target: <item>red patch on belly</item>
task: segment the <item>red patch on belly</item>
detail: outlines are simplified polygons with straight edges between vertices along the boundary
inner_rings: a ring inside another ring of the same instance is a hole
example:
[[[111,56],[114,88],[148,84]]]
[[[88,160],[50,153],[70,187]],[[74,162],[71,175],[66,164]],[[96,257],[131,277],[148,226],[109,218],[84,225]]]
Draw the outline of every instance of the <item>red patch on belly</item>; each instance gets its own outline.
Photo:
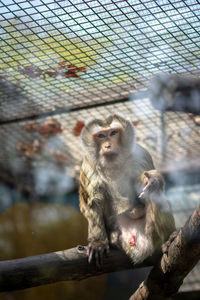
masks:
[[[129,243],[130,246],[134,246],[136,243],[136,236],[135,235],[131,235],[131,237]]]

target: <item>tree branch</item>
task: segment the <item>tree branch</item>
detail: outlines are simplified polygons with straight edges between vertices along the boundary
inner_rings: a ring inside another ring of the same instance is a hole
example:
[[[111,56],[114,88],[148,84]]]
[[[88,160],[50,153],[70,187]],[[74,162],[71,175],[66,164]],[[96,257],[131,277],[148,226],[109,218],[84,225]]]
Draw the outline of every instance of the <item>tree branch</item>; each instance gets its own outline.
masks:
[[[106,273],[124,270],[125,269],[132,269],[133,265],[125,254],[119,251],[120,250],[111,249],[108,257],[104,258],[102,269],[98,269],[94,263],[89,264],[87,261],[87,254],[86,256],[87,247],[81,246],[77,246],[76,248],[40,255],[24,258],[5,261],[0,261],[0,292],[29,288],[46,284],[53,283],[60,281],[81,280],[93,276],[97,276]],[[150,260],[144,262],[136,267],[146,266],[153,264]]]
[[[24,258],[0,262],[0,292],[10,291],[19,289],[23,289],[61,281],[76,280],[81,280],[93,276],[97,276],[106,273],[148,266],[155,265],[147,278],[131,298],[131,300],[158,300],[166,299],[177,292],[185,277],[200,259],[200,208],[197,208],[181,230],[172,234],[167,243],[163,247],[164,253],[160,260],[158,253],[141,264],[133,265],[125,254],[116,249],[111,249],[110,254],[104,260],[102,269],[97,269],[94,263],[88,264],[86,256],[87,247],[80,246],[67,250]]]
[[[188,220],[183,228],[182,228],[177,232],[173,233],[166,244],[163,247],[164,253],[161,259],[157,265],[152,269],[147,279],[142,283],[138,289],[132,296],[130,300],[165,300],[169,298],[177,293],[179,288],[182,284],[185,277],[192,269],[196,265],[200,258],[200,205],[199,208],[194,211],[192,215]]]

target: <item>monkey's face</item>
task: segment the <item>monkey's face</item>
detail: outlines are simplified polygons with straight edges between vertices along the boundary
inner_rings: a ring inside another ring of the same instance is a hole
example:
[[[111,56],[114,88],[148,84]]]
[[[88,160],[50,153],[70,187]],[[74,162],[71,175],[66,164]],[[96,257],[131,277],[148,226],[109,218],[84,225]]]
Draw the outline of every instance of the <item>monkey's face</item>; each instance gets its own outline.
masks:
[[[94,163],[100,162],[104,167],[108,166],[110,162],[115,163],[115,164],[119,162],[123,163],[131,153],[134,142],[135,135],[133,125],[129,120],[124,118],[118,114],[114,114],[109,116],[105,120],[99,119],[94,119],[88,122],[84,127],[81,133],[81,141],[83,149],[89,159],[93,160]]]
[[[121,128],[117,127],[105,127],[107,128],[102,128],[102,129],[94,133],[93,136],[94,139],[96,144],[98,145],[98,149],[100,157],[107,160],[112,160],[116,158],[119,152],[120,139],[121,133]]]

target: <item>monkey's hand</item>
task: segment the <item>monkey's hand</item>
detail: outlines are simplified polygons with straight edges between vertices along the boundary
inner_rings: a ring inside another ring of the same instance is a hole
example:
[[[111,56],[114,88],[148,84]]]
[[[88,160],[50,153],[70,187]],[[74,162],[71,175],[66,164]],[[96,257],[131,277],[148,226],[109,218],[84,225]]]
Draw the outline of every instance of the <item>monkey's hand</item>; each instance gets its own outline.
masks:
[[[137,205],[136,207],[132,209],[127,211],[125,214],[127,216],[132,219],[139,219],[145,216],[145,210],[144,205]]]
[[[94,240],[89,242],[88,247],[88,253],[87,251],[88,257],[88,261],[90,264],[93,259],[94,259],[96,264],[98,268],[102,268],[101,267],[103,263],[103,256],[104,254],[108,255],[109,251],[109,244],[107,239],[105,240]]]
[[[144,198],[148,196],[149,194],[153,195],[151,194],[157,195],[162,193],[164,189],[164,181],[162,177],[158,171],[154,170],[149,170],[151,171],[147,171],[142,174],[142,181],[145,185],[142,191],[139,196],[139,198]]]

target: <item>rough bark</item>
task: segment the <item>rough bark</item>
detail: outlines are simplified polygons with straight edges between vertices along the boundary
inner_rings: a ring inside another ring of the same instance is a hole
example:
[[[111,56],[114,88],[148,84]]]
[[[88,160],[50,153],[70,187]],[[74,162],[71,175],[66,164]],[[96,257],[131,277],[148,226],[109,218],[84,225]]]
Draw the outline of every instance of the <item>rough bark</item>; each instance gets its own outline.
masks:
[[[184,227],[177,232],[171,235],[170,239],[168,241],[163,247],[164,253],[161,259],[157,265],[152,269],[147,279],[143,282],[135,293],[131,296],[130,300],[162,300],[171,299],[177,292],[183,281],[186,276],[198,262],[200,258],[200,207],[194,211],[192,215],[186,223]]]
[[[104,258],[103,263],[103,269],[98,269],[94,263],[88,264],[86,255],[87,247],[82,246],[78,246],[74,248],[57,252],[17,259],[0,262],[0,292],[10,291],[14,290],[23,289],[46,284],[53,283],[60,281],[79,280],[84,279],[88,277],[101,275],[101,274],[133,268],[133,265],[125,254],[117,250],[112,249],[107,257]],[[146,261],[142,265],[138,265],[138,267],[142,266],[151,265],[151,262]]]

